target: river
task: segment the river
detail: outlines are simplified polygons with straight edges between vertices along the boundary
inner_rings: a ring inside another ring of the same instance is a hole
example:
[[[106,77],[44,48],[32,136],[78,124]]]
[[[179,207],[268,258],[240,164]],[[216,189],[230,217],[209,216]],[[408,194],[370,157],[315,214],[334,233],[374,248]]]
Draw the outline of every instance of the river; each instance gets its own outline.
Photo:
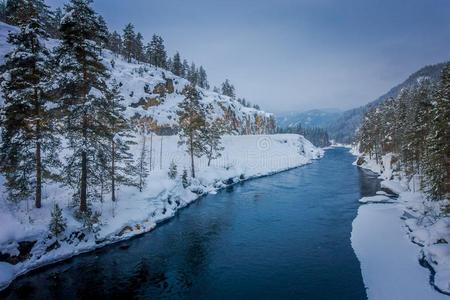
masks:
[[[187,299],[331,299],[366,299],[366,293],[361,274],[360,264],[353,251],[350,241],[352,222],[356,216],[360,197],[374,195],[379,188],[377,177],[357,168],[351,164],[354,158],[344,147],[327,150],[324,158],[306,166],[270,176],[248,181],[202,198],[179,212],[176,216],[153,231],[140,237],[73,258],[67,261],[38,270],[19,278],[6,290],[0,294],[0,298],[13,299],[130,299],[180,298]]]

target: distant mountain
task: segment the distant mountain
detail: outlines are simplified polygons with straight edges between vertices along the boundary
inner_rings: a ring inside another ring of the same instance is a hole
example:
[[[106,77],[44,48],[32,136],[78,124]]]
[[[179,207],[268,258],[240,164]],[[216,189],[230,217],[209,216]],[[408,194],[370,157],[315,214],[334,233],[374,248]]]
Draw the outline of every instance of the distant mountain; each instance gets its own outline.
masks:
[[[296,127],[299,123],[303,127],[307,128],[310,127],[318,127],[325,128],[337,120],[341,115],[342,111],[335,109],[316,109],[303,112],[293,112],[276,114],[277,127],[281,128]]]
[[[445,63],[440,63],[438,64],[426,66],[409,76],[404,82],[394,87],[385,94],[366,105],[343,112],[337,119],[328,125],[327,129],[331,138],[338,142],[345,143],[352,143],[356,131],[361,124],[364,114],[371,108],[380,104],[387,99],[391,97],[396,97],[402,89],[414,87],[421,80],[419,79],[427,78],[433,81],[438,81]]]

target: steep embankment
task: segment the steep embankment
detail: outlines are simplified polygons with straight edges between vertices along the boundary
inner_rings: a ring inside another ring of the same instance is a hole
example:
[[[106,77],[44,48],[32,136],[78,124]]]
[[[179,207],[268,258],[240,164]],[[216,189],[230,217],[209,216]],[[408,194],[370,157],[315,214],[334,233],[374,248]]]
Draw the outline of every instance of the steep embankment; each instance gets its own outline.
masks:
[[[402,89],[416,86],[419,81],[424,78],[428,78],[435,83],[440,77],[441,72],[445,64],[443,63],[427,66],[426,66],[411,75],[402,83],[394,87],[389,91],[375,100],[363,106],[343,112],[341,116],[335,121],[330,124],[327,128],[331,138],[336,140],[337,142],[346,143],[352,143],[356,131],[361,124],[363,116],[367,111],[383,102],[391,97],[394,97],[398,95]]]

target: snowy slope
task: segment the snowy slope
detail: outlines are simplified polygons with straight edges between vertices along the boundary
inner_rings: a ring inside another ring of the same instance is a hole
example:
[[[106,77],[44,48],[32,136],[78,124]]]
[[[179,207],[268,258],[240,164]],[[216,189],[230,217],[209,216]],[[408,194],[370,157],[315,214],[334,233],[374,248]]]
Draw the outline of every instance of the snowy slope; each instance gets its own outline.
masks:
[[[183,147],[178,147],[178,137],[160,134],[173,132],[177,124],[176,115],[177,104],[184,98],[181,92],[188,82],[167,71],[145,64],[129,63],[107,51],[103,51],[103,59],[111,74],[111,79],[122,83],[121,91],[125,99],[128,117],[149,120],[152,131],[135,137],[135,143],[130,151],[137,157],[144,144],[149,155],[146,159],[152,168],[141,193],[136,187],[119,187],[117,194],[118,200],[113,203],[107,193],[103,200],[90,203],[92,211],[101,213],[100,220],[93,231],[87,231],[81,222],[73,217],[76,209],[72,204],[72,191],[55,183],[46,183],[43,188],[43,201],[41,209],[34,209],[31,200],[14,203],[7,201],[0,174],[0,289],[6,287],[14,278],[35,268],[54,262],[150,231],[160,222],[175,215],[177,210],[187,205],[202,195],[250,178],[267,175],[306,164],[320,157],[324,153],[300,135],[262,135],[275,131],[275,124],[271,114],[245,107],[228,97],[199,88],[204,103],[214,107],[210,118],[222,117],[226,122],[232,134],[262,134],[258,135],[229,135],[223,137],[224,150],[221,158],[212,161],[208,167],[206,158],[196,159],[196,178],[191,180],[189,188],[183,188],[181,177],[183,169],[189,170],[190,160]],[[50,236],[48,228],[51,208],[56,203],[62,208],[67,227],[65,233],[57,238]],[[0,23],[0,66],[10,47],[6,42],[7,32],[17,28]],[[174,180],[168,177],[169,166],[172,161],[177,165],[178,175]],[[57,40],[49,40],[49,49],[59,44]]]
[[[182,93],[183,89],[189,82],[185,79],[181,78],[166,70],[154,67],[148,64],[135,62],[129,63],[122,58],[105,49],[102,54],[104,63],[111,73],[110,79],[122,83],[121,92],[125,99],[128,117],[136,116],[147,117],[158,125],[153,128],[156,132],[172,132],[176,125],[176,112],[178,103],[184,99]],[[203,89],[199,88],[203,103],[213,105],[213,113],[211,118],[224,118],[230,132],[240,134],[266,134],[275,132],[275,122],[272,114],[252,108],[245,107],[229,97]],[[4,56],[12,49],[7,42],[8,31],[17,31],[16,27],[0,22],[0,65],[4,64]],[[48,40],[47,47],[52,48],[58,45],[59,40]]]
[[[276,135],[224,136],[225,149],[221,158],[213,161],[209,168],[205,157],[196,161],[197,178],[191,182],[191,186],[187,189],[183,188],[180,175],[182,170],[189,167],[189,158],[184,150],[177,145],[178,136],[152,136],[152,170],[142,193],[133,187],[121,187],[118,193],[118,201],[112,204],[110,196],[106,195],[105,200],[92,203],[92,210],[101,212],[100,224],[96,233],[84,231],[82,224],[73,217],[74,210],[70,205],[71,196],[69,191],[57,185],[45,186],[43,207],[39,210],[31,208],[31,203],[12,204],[6,201],[3,196],[0,200],[0,219],[2,223],[0,230],[0,289],[5,287],[17,276],[35,268],[85,252],[150,231],[160,222],[175,215],[177,210],[184,207],[205,193],[214,193],[219,189],[241,181],[278,172],[306,164],[322,156],[324,151],[316,148],[302,136],[292,134]],[[58,239],[49,236],[48,226],[52,204],[57,202],[62,208],[68,227],[64,235]],[[169,165],[172,160],[178,165],[178,177],[174,180],[168,177]],[[132,151],[138,153],[143,141],[139,142]],[[31,251],[22,250],[31,244]],[[162,157],[160,154],[161,140],[163,148]],[[148,146],[150,136],[146,136]]]

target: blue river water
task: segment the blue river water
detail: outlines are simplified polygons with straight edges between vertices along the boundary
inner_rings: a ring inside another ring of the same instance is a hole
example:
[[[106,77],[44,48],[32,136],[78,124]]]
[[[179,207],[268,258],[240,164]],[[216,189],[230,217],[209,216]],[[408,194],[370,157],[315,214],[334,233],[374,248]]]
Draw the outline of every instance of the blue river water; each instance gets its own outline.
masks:
[[[17,299],[207,299],[366,299],[366,293],[361,274],[360,265],[351,247],[350,236],[360,197],[374,195],[379,188],[379,182],[376,177],[357,168],[351,164],[354,159],[345,148],[328,149],[324,158],[306,166],[270,176],[248,181],[202,198],[150,233],[128,241],[107,247],[31,273],[16,280],[7,290],[0,294],[0,298]]]

